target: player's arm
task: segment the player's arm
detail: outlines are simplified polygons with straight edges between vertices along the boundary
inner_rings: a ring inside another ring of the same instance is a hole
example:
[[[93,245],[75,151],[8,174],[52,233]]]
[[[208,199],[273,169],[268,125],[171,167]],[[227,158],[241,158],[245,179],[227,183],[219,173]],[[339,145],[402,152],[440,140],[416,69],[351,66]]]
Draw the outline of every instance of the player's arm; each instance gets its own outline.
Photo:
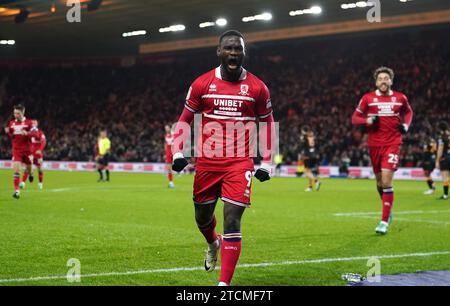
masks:
[[[443,155],[444,149],[444,141],[443,143],[442,139],[439,139],[437,151],[436,156],[435,167],[436,169],[440,169],[440,161]]]
[[[273,115],[270,93],[266,85],[261,88],[260,94],[256,103],[256,109],[260,125],[259,139],[262,143],[262,161],[260,166],[255,173],[255,177],[262,182],[270,180],[272,170],[273,158],[273,153],[275,149],[276,139],[275,123]]]
[[[42,133],[41,132],[40,140],[40,144],[39,148],[36,152],[36,154],[42,154],[43,150],[44,151],[46,144],[47,144],[45,135]]]
[[[105,151],[105,155],[110,153],[111,149],[111,143],[108,139],[107,146]]]
[[[186,108],[184,108],[182,113],[177,122],[174,137],[174,141],[172,149],[173,159],[172,170],[179,172],[183,170],[188,164],[188,160],[184,157],[183,153],[184,146],[190,135],[190,126],[194,118],[194,113]]]
[[[184,107],[182,113],[179,118],[176,125],[174,134],[174,138],[172,148],[173,159],[172,170],[178,172],[182,171],[188,164],[187,160],[183,154],[184,145],[191,135],[190,130],[190,126],[193,121],[195,113],[199,111],[201,106],[201,82],[197,78],[189,89]]]
[[[271,175],[273,160],[272,160],[274,149],[276,142],[276,138],[275,123],[274,118],[272,112],[268,117],[259,119],[260,123],[262,123],[259,133],[259,139],[264,143],[262,147],[262,160],[261,165],[255,173],[255,177],[262,182],[270,179]]]
[[[379,121],[379,117],[377,116],[372,116],[368,117],[366,114],[368,107],[367,101],[365,97],[363,97],[360,101],[357,107],[352,116],[352,124],[355,125],[372,125]]]
[[[398,127],[401,133],[404,134],[408,131],[410,126],[412,122],[413,116],[413,111],[405,95],[404,98],[403,111],[404,123],[399,125]]]
[[[42,133],[41,137],[41,141],[40,150],[43,152],[47,144],[46,136]]]

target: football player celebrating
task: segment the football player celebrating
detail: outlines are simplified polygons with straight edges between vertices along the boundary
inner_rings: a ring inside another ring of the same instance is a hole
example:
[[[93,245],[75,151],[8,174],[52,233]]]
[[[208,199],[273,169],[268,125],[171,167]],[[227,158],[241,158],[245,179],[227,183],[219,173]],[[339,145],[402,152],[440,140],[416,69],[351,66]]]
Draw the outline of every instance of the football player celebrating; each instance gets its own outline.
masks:
[[[32,164],[33,156],[31,150],[31,145],[30,138],[33,134],[32,120],[25,118],[25,107],[19,104],[14,106],[13,113],[14,119],[10,121],[5,128],[5,132],[12,138],[12,157],[14,174],[13,178],[14,188],[14,192],[13,196],[16,200],[20,198],[20,174],[22,163],[26,166],[25,172],[29,177],[29,181],[33,182],[32,169]]]
[[[374,231],[380,234],[387,234],[389,225],[392,221],[391,211],[394,201],[393,176],[398,167],[400,148],[402,141],[402,135],[407,132],[412,122],[413,112],[409,104],[407,97],[402,93],[391,90],[394,78],[394,74],[393,70],[387,67],[379,67],[374,73],[375,84],[378,90],[365,94],[360,101],[352,117],[352,123],[356,125],[366,125],[368,128],[368,146],[373,169],[376,177],[377,188],[381,198],[383,210],[382,215],[382,219]]]
[[[227,125],[255,124],[256,119],[264,123],[260,133],[260,141],[273,144],[274,126],[269,90],[262,81],[242,67],[246,51],[244,37],[239,31],[230,30],[220,36],[217,54],[220,61],[220,66],[204,74],[195,80],[189,90],[184,109],[176,126],[173,150],[173,170],[179,172],[188,164],[182,152],[183,145],[190,134],[183,129],[189,130],[195,114],[201,117],[199,148],[200,154],[197,159],[193,190],[196,223],[208,244],[208,248],[204,262],[204,267],[207,272],[212,272],[215,267],[219,250],[221,254],[221,266],[219,286],[230,285],[241,250],[241,219],[245,209],[250,206],[251,183],[254,166],[249,153],[250,141],[244,134],[238,132],[237,139],[234,132],[225,134],[218,132],[226,130]],[[263,150],[263,161],[260,168],[253,175],[262,182],[270,179],[272,167],[272,153],[274,149],[268,145]],[[215,208],[219,197],[224,203],[224,233],[222,237],[218,236],[215,229],[216,225]],[[233,153],[238,142],[244,138],[246,154],[229,156],[229,148]],[[214,152],[209,152],[204,148],[210,145],[213,135],[215,139]],[[230,148],[228,141],[232,144],[233,148]],[[225,138],[227,145],[222,144]]]
[[[46,144],[46,137],[42,130],[38,128],[38,120],[32,120],[33,132],[31,136],[31,150],[33,157],[33,163],[36,167],[38,172],[38,189],[41,190],[43,189],[43,176],[44,176],[42,167],[43,165],[43,161],[44,155],[43,155]],[[23,182],[27,181],[26,180],[26,172],[23,177]]]

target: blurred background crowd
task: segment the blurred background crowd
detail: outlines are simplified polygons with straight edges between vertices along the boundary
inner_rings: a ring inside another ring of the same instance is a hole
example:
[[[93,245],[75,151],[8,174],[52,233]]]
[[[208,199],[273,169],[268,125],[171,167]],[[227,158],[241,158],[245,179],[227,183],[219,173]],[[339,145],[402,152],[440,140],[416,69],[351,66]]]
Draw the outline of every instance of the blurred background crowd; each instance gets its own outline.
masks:
[[[444,31],[434,30],[420,33],[401,33],[343,36],[336,38],[319,38],[295,42],[274,42],[248,46],[248,57],[245,67],[265,82],[271,91],[275,120],[280,123],[280,150],[287,165],[296,163],[299,151],[300,128],[307,123],[317,135],[322,165],[337,165],[366,166],[370,165],[364,128],[352,126],[350,117],[363,94],[374,89],[373,70],[382,65],[390,66],[395,72],[394,89],[407,95],[414,111],[414,119],[409,133],[405,136],[400,161],[401,166],[420,166],[423,142],[435,135],[436,122],[450,118],[450,47]],[[212,49],[188,52],[182,56],[170,55],[148,59],[138,59],[134,65],[116,65],[106,61],[90,62],[39,64],[29,63],[13,67],[0,67],[0,120],[4,126],[11,117],[13,104],[26,105],[26,117],[38,119],[48,141],[44,156],[48,160],[67,160],[80,161],[93,160],[95,143],[100,129],[106,128],[112,143],[112,161],[125,161],[164,162],[164,125],[175,123],[182,110],[186,94],[191,82],[197,77],[217,65],[216,52]],[[7,135],[3,133],[0,138],[0,159],[11,158],[11,145]]]

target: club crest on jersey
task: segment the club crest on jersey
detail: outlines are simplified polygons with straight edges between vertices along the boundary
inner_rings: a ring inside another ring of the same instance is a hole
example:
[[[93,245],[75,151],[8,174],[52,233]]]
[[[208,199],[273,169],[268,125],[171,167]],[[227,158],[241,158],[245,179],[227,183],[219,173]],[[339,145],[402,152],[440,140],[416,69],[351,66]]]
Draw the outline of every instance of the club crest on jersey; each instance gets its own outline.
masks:
[[[397,101],[396,97],[393,97],[391,98],[392,102],[396,102]]]
[[[212,92],[216,92],[217,90],[217,85],[213,84],[212,83],[209,87],[209,91]]]
[[[373,101],[374,103],[378,103],[379,99],[378,101],[378,98],[374,98]]]
[[[239,96],[240,95],[246,95],[244,96],[248,95],[249,87],[247,84],[242,84],[240,88]]]

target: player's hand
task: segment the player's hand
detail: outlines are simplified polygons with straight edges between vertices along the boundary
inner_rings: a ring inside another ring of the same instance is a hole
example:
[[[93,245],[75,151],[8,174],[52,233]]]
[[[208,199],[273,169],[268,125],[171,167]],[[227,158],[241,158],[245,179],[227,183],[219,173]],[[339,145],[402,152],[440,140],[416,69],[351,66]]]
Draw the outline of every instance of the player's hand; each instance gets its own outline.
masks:
[[[401,133],[402,134],[406,134],[409,128],[407,124],[400,124],[399,123],[398,128]]]
[[[38,149],[35,153],[36,155],[40,155],[42,152],[39,150]]]
[[[261,182],[263,182],[271,179],[271,168],[270,164],[264,163],[263,162],[258,170],[256,171],[254,176]]]
[[[180,152],[173,154],[173,159],[172,170],[178,172],[182,171],[188,164],[188,161],[186,160],[181,152]]]
[[[379,116],[374,115],[376,116],[371,116],[367,118],[367,124],[369,125],[373,125],[377,123],[378,121],[379,123]]]
[[[9,127],[5,127],[5,129],[4,127],[5,133],[9,134]]]

